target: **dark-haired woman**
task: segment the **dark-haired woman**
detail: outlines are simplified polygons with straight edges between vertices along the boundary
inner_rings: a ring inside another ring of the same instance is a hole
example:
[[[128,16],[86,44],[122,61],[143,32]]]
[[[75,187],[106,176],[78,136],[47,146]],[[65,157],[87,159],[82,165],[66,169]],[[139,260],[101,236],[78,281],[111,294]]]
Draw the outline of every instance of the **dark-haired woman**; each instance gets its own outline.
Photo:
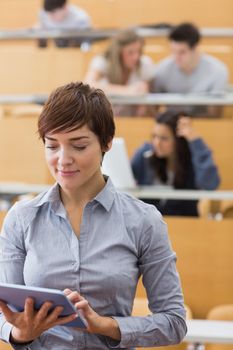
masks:
[[[161,114],[156,118],[156,122],[152,131],[152,139],[151,143],[146,143],[137,150],[132,160],[132,167],[134,175],[139,185],[151,185],[170,186],[176,189],[198,189],[213,190],[218,187],[220,180],[217,169],[212,158],[211,151],[205,143],[196,133],[192,125],[191,118],[172,111],[168,111]],[[197,201],[187,200],[188,201],[180,200],[146,200],[156,205],[163,215],[198,216]]]

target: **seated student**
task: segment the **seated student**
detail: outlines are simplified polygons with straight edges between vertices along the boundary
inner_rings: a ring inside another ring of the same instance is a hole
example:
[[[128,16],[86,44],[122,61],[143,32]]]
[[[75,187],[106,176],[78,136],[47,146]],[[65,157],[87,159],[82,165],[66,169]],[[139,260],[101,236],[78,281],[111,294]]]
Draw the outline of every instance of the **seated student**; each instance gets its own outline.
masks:
[[[133,30],[124,30],[117,35],[112,41],[110,45],[104,54],[94,57],[84,80],[91,85],[102,89],[108,94],[131,95],[141,95],[149,92],[149,83],[152,79],[154,75],[155,66],[150,58],[142,54],[143,48],[143,39],[136,34]],[[120,106],[118,105],[113,107],[115,115],[125,116],[148,115],[148,109],[144,106]]]
[[[154,92],[175,93],[214,93],[223,92],[227,86],[228,78],[228,70],[224,63],[212,56],[199,52],[198,46],[200,39],[200,34],[197,28],[193,24],[185,23],[174,28],[170,33],[169,37],[171,44],[171,49],[172,55],[158,63],[152,89]],[[216,117],[220,117],[222,108],[218,106],[188,106],[182,109],[188,114],[190,114],[196,117],[201,116]]]
[[[212,159],[211,152],[205,143],[196,133],[192,125],[191,118],[183,115],[174,111],[169,110],[161,114],[156,118],[156,122],[152,131],[152,139],[151,143],[146,143],[137,150],[132,160],[132,167],[134,175],[139,185],[169,185],[176,189],[198,189],[213,190],[217,188],[220,182],[217,168]],[[151,204],[155,204],[163,215],[171,215],[198,216],[197,205],[197,201],[187,200],[189,201],[179,200],[162,200],[158,201],[150,201]]]
[[[43,7],[40,11],[39,16],[39,26],[41,29],[50,30],[56,29],[67,30],[83,29],[87,29],[91,27],[91,21],[89,15],[82,9],[76,6],[67,3],[67,0],[44,0]],[[58,47],[69,47],[80,46],[82,40],[74,38],[59,38],[54,40]],[[42,39],[40,41],[40,46],[46,46],[46,40]]]

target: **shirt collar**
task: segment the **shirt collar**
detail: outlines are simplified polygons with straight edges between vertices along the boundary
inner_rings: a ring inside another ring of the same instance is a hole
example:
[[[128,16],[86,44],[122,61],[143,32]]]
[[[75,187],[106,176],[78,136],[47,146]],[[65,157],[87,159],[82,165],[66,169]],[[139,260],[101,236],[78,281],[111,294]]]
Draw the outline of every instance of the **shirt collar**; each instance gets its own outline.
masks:
[[[106,183],[104,187],[96,196],[93,200],[92,202],[95,201],[99,203],[108,211],[109,211],[113,203],[115,196],[116,190],[110,178],[106,176],[105,175],[105,179]],[[37,207],[49,202],[50,204],[51,202],[52,207],[55,211],[59,209],[61,202],[60,192],[58,183],[56,183],[47,191],[42,193],[39,197],[36,204]]]
[[[106,183],[104,187],[97,195],[94,199],[94,201],[96,201],[102,205],[106,210],[106,211],[110,211],[111,208],[114,201],[116,190],[110,178],[104,175]]]
[[[59,184],[57,183],[55,183],[49,190],[39,195],[39,198],[37,197],[38,198],[35,204],[38,208],[39,207],[47,203],[51,203],[51,207],[56,213],[59,208],[60,208],[62,204],[60,195]]]

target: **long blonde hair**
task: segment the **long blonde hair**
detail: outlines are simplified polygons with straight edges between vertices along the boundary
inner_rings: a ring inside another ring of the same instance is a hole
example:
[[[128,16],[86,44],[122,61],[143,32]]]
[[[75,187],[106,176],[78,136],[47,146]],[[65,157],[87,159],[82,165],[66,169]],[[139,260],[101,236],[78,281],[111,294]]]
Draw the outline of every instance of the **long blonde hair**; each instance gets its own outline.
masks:
[[[135,42],[140,42],[143,47],[144,41],[140,36],[136,34],[136,32],[130,29],[129,29],[121,31],[118,35],[116,35],[113,39],[110,45],[106,51],[105,54],[105,59],[106,57],[108,63],[107,74],[108,79],[110,83],[117,84],[122,84],[123,82],[123,67],[121,59],[121,55],[123,47]],[[140,62],[139,60],[138,67],[139,69]]]

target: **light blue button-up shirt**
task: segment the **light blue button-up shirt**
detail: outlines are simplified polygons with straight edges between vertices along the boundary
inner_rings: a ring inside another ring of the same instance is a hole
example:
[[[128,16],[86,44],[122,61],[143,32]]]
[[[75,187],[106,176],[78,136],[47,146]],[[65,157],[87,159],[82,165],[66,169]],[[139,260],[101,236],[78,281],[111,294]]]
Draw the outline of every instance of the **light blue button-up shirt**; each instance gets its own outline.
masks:
[[[69,288],[80,292],[89,302],[95,311],[101,315],[114,317],[118,322],[121,334],[121,342],[116,342],[104,336],[78,331],[71,327],[57,326],[48,330],[27,346],[12,345],[15,349],[46,350],[91,350],[117,348],[133,349],[142,346],[160,346],[180,342],[186,332],[185,313],[181,288],[175,264],[176,257],[170,246],[167,233],[167,227],[158,211],[154,207],[116,190],[109,178],[103,190],[84,208],[79,239],[74,233],[60,197],[59,184],[55,185],[48,191],[29,201],[18,202],[12,208],[5,219],[0,237],[0,282],[59,289]],[[142,274],[152,314],[141,318],[130,316],[138,280]],[[8,343],[12,327],[0,313],[0,338]]]

